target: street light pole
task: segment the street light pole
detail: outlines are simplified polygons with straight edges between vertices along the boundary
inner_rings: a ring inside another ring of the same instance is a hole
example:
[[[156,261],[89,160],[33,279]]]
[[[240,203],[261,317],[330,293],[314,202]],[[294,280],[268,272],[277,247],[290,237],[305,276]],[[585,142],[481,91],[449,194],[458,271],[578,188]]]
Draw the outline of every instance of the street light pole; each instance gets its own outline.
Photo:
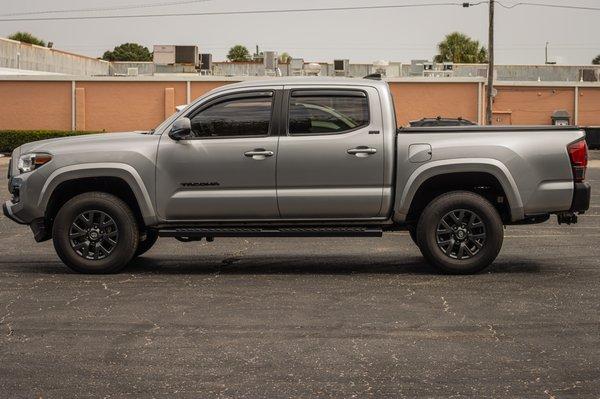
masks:
[[[486,117],[486,124],[491,126],[493,117],[493,95],[494,65],[494,6],[495,0],[489,0],[489,20],[488,43],[488,69],[487,92]]]

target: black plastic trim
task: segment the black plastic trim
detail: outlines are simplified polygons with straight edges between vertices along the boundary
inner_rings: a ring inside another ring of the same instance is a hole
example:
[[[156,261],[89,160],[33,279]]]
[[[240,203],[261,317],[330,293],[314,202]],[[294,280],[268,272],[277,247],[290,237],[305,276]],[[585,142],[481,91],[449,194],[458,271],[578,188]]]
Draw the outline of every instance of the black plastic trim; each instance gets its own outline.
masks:
[[[397,129],[397,133],[401,134],[404,133],[436,133],[459,132],[506,132],[523,131],[546,131],[550,130],[559,131],[574,131],[583,130],[577,126],[568,126],[540,125],[532,126],[528,125],[522,126],[517,125],[503,126],[487,126],[475,125],[473,126],[450,126],[428,127],[401,127]]]
[[[203,228],[191,227],[181,227],[177,228],[164,228],[159,230],[159,236],[164,237],[188,237],[192,238],[203,237],[381,237],[384,231],[379,227],[207,227]]]
[[[586,182],[576,182],[574,187],[574,191],[573,198],[571,206],[570,211],[575,212],[584,212],[588,210],[590,205],[591,191],[591,185]]]

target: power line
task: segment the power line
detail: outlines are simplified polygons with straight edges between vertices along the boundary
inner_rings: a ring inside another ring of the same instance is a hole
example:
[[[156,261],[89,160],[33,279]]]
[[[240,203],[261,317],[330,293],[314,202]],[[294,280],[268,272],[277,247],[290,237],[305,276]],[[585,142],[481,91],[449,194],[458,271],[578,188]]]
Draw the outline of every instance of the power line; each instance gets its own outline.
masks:
[[[496,1],[496,5],[497,4],[506,9],[510,10],[515,8],[519,6],[525,6],[540,7],[551,8],[566,9],[579,10],[596,11],[600,11],[600,7],[578,6],[563,5],[553,4],[548,4],[536,2],[520,2],[512,4],[503,4],[502,2]]]
[[[243,11],[188,12],[174,13],[139,14],[121,15],[101,15],[79,16],[38,17],[16,18],[1,18],[0,22],[44,21],[75,20],[111,19],[115,19],[167,17],[208,16],[227,15],[241,15],[264,14],[289,13],[316,12],[371,10],[410,8],[419,8],[449,6],[460,6],[464,7],[475,6],[483,4],[489,4],[489,1],[481,1],[474,3],[465,2],[461,3],[453,2],[431,3],[391,5],[356,6],[294,9],[247,10]],[[495,0],[495,2],[499,5],[506,9],[512,9],[519,6],[544,7],[549,8],[595,11],[600,11],[600,7],[574,6],[549,4],[530,2],[521,2],[508,5]],[[179,4],[211,0],[187,0],[176,3]],[[77,10],[56,10],[56,12],[77,12]],[[95,10],[87,9],[84,11],[105,11],[109,8]],[[109,10],[126,9],[124,5],[122,8],[111,8]],[[157,2],[153,5],[149,4],[146,7],[159,6]],[[52,10],[46,13],[54,13]],[[134,7],[145,7],[142,5]],[[160,5],[167,5],[167,2]]]
[[[0,19],[0,22],[23,21],[44,21],[96,19],[113,19],[136,18],[169,17],[202,16],[229,15],[269,14],[282,13],[316,12],[323,11],[344,11],[367,10],[389,9],[408,8],[418,8],[448,6],[462,6],[464,3],[446,2],[441,3],[431,3],[391,5],[357,6],[295,9],[248,10],[244,11],[226,11],[204,12],[171,13],[143,14],[117,15],[74,16],[54,17],[34,17],[22,18]]]
[[[62,13],[81,12],[109,11],[120,10],[126,10],[142,8],[148,8],[181,5],[207,2],[213,0],[186,0],[182,1],[163,2],[153,3],[137,4],[121,6],[91,8],[51,10],[33,11],[12,13],[0,14],[0,17],[27,15],[52,14]]]

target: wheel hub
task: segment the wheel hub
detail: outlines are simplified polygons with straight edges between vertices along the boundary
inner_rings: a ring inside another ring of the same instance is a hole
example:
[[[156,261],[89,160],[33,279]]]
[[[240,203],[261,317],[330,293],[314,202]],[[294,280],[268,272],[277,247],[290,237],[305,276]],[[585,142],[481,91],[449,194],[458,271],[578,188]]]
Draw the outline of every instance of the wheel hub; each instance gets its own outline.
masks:
[[[95,210],[81,212],[73,221],[69,230],[69,241],[72,249],[80,256],[86,259],[93,260],[97,260],[105,258],[112,253],[117,245],[119,235],[116,223],[112,217],[104,212]]]
[[[449,212],[441,218],[436,231],[436,242],[441,251],[447,256],[454,259],[462,260],[471,258],[479,253],[485,243],[486,237],[486,233],[485,226],[481,218],[474,211],[463,209],[458,209]]]

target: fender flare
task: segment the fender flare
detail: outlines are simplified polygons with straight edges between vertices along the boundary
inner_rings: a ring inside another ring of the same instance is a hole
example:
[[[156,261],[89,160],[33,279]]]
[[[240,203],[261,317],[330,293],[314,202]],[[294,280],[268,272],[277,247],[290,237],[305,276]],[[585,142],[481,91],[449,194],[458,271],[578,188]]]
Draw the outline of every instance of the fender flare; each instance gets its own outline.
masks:
[[[46,209],[53,192],[62,183],[71,180],[94,177],[111,177],[120,178],[128,184],[134,194],[136,199],[145,224],[148,225],[156,224],[157,220],[155,210],[150,196],[140,175],[132,166],[122,163],[88,163],[86,164],[66,166],[58,169],[52,172],[45,182],[38,199],[37,207],[40,209]]]
[[[431,178],[443,174],[471,172],[488,173],[496,178],[500,183],[506,195],[510,206],[511,220],[516,221],[524,218],[524,209],[522,200],[516,183],[512,175],[506,166],[496,159],[482,158],[469,158],[465,159],[452,159],[429,162],[416,169],[409,177],[403,189],[402,193],[397,192],[397,196],[398,200],[395,207],[395,214],[394,219],[397,221],[404,221],[408,213],[414,197],[421,185]]]

